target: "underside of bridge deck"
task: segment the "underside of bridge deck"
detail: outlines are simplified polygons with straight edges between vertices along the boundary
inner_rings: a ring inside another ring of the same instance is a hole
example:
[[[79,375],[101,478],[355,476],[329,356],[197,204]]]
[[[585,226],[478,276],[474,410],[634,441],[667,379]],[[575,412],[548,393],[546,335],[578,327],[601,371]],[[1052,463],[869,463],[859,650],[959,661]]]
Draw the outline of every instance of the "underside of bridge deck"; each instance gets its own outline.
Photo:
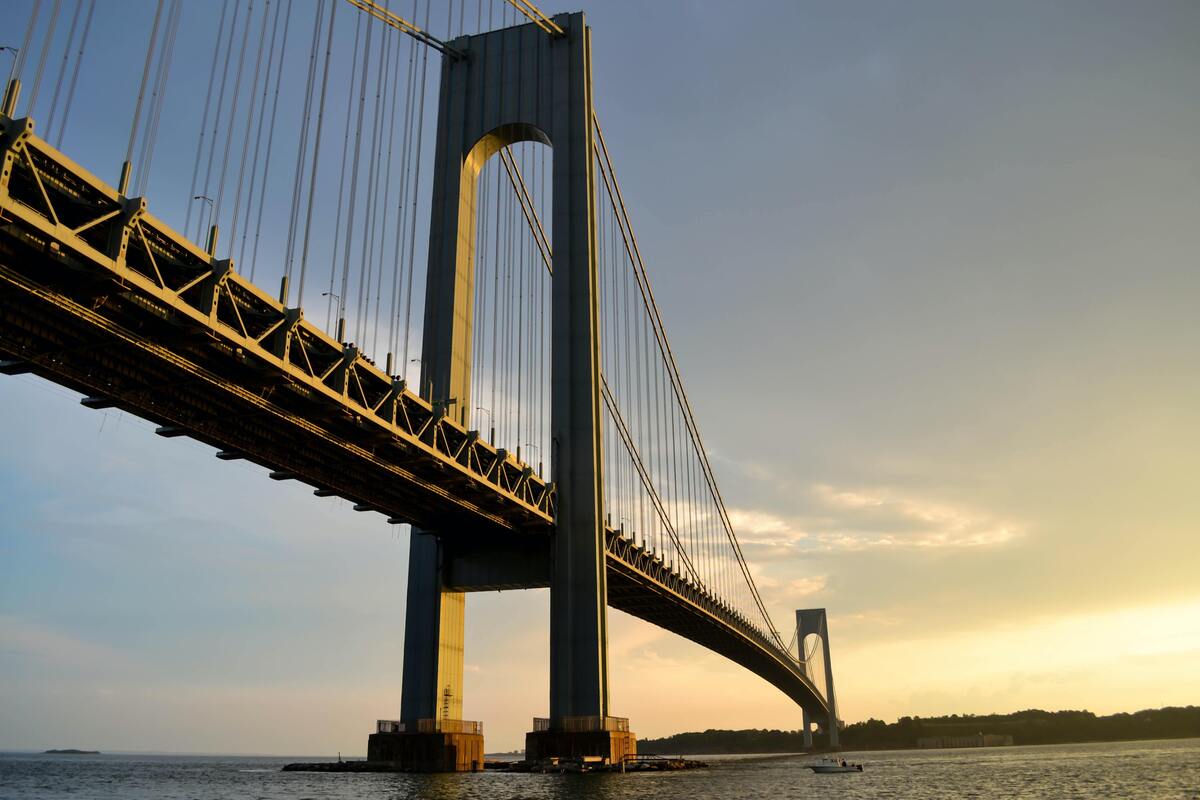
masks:
[[[547,533],[553,521],[553,488],[505,452],[494,449],[378,369],[352,345],[335,342],[303,319],[301,309],[287,309],[234,272],[231,263],[217,261],[145,213],[145,201],[125,199],[32,134],[33,122],[0,117],[3,170],[0,197],[0,372],[35,374],[85,394],[84,404],[94,408],[116,407],[158,423],[161,436],[187,435],[221,449],[223,457],[248,459],[270,469],[273,478],[303,480],[323,495],[338,495],[399,522],[446,525],[457,529],[521,535]]]

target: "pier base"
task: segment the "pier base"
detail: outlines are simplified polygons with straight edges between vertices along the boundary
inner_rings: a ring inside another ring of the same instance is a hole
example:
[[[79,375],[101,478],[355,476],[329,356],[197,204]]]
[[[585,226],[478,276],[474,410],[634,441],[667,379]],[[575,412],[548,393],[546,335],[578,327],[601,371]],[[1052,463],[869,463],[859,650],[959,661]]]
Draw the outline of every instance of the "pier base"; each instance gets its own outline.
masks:
[[[482,733],[432,732],[382,732],[369,735],[367,761],[373,765],[388,765],[396,771],[415,772],[461,772],[482,771],[484,767],[484,743]]]
[[[636,735],[628,731],[583,731],[539,730],[526,733],[525,761],[533,762],[555,757],[563,759],[579,759],[587,757],[598,757],[608,764],[620,764],[628,756],[635,756],[637,752]]]

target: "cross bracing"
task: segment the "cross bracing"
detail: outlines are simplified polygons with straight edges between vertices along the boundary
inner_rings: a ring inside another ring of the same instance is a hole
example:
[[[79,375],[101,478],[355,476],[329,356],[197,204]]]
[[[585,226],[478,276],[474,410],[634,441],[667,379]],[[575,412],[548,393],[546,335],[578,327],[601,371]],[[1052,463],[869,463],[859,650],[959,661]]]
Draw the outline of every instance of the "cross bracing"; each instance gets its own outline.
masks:
[[[165,175],[149,169],[174,143],[155,141],[172,85],[176,33],[189,9],[169,0],[155,6],[121,178],[111,187],[34,133],[31,112],[46,111],[50,135],[62,143],[79,66],[83,62],[93,5],[81,1],[56,38],[44,13],[30,22],[15,76],[28,81],[38,40],[61,61],[54,94],[32,91],[33,98],[6,104],[3,125],[4,178],[0,183],[0,354],[3,372],[32,372],[82,392],[91,407],[116,406],[157,422],[161,436],[187,435],[215,446],[221,458],[244,458],[269,468],[272,478],[307,481],[319,495],[345,496],[359,509],[437,532],[451,550],[485,540],[531,556],[537,564],[509,580],[482,580],[468,569],[447,568],[445,586],[459,591],[553,585],[551,555],[560,519],[551,390],[552,294],[556,272],[553,143],[531,139],[505,142],[479,164],[467,391],[436,390],[421,330],[411,311],[422,303],[419,263],[430,255],[420,236],[431,212],[428,190],[438,69],[429,69],[430,46],[450,65],[527,48],[538,39],[572,42],[571,16],[547,17],[527,3],[514,3],[531,21],[458,2],[444,7],[445,37],[433,36],[430,3],[397,4],[326,0],[302,8],[284,0],[229,0],[210,10],[217,33],[188,186],[165,190],[188,197],[176,212],[150,213]],[[816,665],[782,640],[741,551],[674,359],[598,118],[589,105],[585,122],[591,160],[602,474],[600,538],[608,604],[695,641],[760,674],[807,708],[825,707]],[[509,24],[494,34],[461,35]],[[178,215],[182,234],[163,220]],[[278,279],[279,292],[259,287]]]

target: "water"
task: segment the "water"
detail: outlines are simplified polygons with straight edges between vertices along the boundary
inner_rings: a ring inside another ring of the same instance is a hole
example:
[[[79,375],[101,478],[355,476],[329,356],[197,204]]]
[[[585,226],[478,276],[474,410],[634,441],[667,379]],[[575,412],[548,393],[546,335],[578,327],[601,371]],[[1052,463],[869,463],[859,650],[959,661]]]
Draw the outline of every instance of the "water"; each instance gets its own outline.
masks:
[[[154,800],[319,800],[410,800],[640,800],[644,798],[686,798],[690,800],[727,800],[731,798],[1023,798],[1086,798],[1200,800],[1200,739],[1172,741],[957,750],[846,753],[846,758],[866,764],[863,774],[816,775],[802,766],[813,759],[806,756],[707,756],[712,768],[687,772],[616,775],[540,775],[499,773],[432,775],[282,773],[278,768],[292,759],[252,757],[150,756],[66,756],[0,754],[0,798],[7,800],[61,800],[65,798]]]

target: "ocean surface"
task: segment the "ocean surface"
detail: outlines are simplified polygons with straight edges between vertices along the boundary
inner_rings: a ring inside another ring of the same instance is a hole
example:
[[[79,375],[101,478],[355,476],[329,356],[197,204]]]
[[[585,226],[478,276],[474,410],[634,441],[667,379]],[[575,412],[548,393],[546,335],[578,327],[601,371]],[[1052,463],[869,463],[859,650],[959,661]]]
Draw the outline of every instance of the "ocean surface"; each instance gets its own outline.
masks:
[[[863,773],[818,775],[804,768],[810,756],[706,756],[710,769],[671,773],[551,775],[489,773],[442,775],[284,773],[278,770],[289,758],[138,755],[60,756],[0,753],[0,799],[51,800],[86,798],[181,800],[423,799],[590,800],[661,798],[709,800],[740,798],[1111,798],[1200,800],[1200,739],[1170,741],[924,751],[846,752],[845,757],[865,764]]]

